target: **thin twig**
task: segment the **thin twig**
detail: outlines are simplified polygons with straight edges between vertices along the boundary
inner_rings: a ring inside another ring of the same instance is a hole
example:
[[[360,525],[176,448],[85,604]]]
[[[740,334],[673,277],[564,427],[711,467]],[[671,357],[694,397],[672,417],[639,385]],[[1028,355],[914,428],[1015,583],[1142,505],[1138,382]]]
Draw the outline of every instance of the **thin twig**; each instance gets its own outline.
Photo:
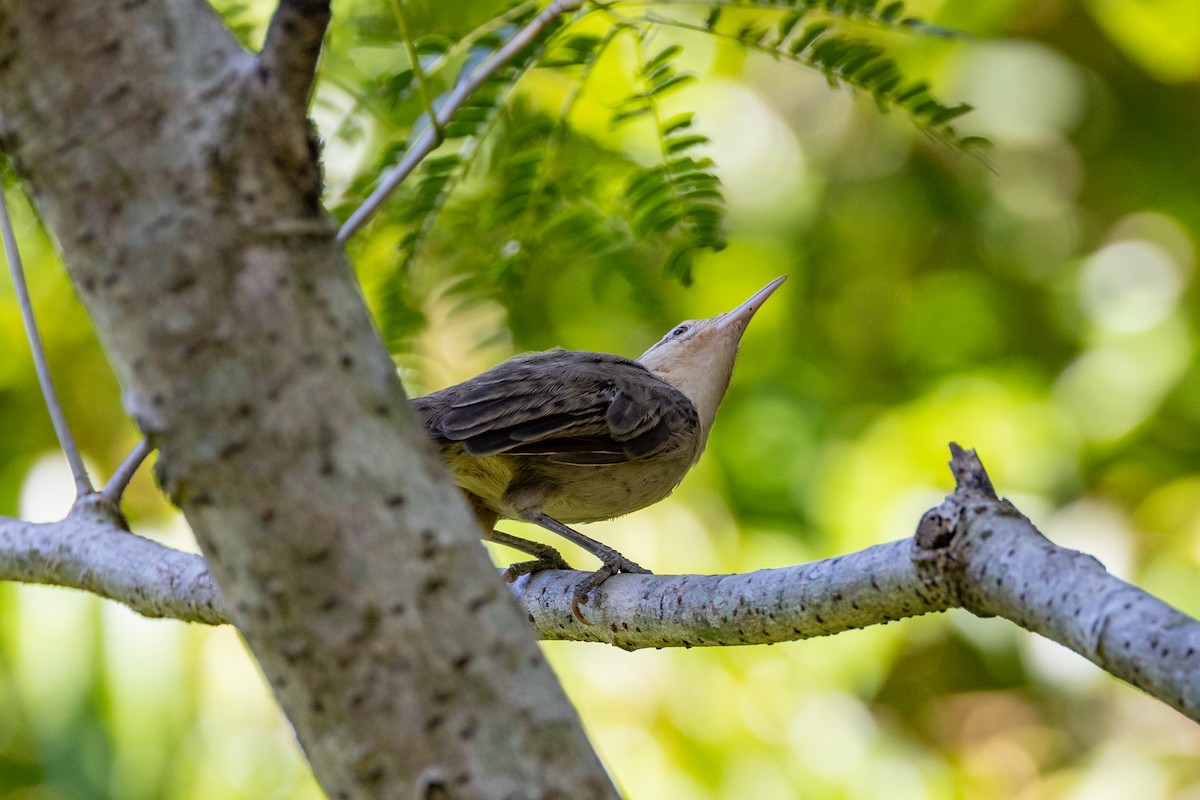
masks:
[[[418,86],[418,91],[433,128],[434,138],[433,147],[435,148],[444,141],[443,125],[438,122],[432,93],[429,84],[428,78],[422,67],[411,32],[412,28],[404,0],[390,0],[401,36],[404,42]]]
[[[469,76],[457,84],[433,118],[434,125],[445,126],[472,94],[564,14],[581,7],[583,0],[555,0],[483,63]],[[376,189],[342,226],[335,240],[343,244],[359,230],[413,171],[423,159],[437,147],[436,130],[432,127],[423,132],[417,141],[408,149],[400,163],[387,174]]]
[[[115,507],[119,502],[126,488],[144,461],[154,449],[147,439],[143,438],[129,453],[111,477],[100,493],[103,498]]]
[[[74,480],[77,499],[93,492],[93,487],[79,451],[73,438],[54,385],[44,347],[37,326],[20,256],[4,192],[0,187],[0,226],[16,295],[41,390],[61,448],[70,466]]]

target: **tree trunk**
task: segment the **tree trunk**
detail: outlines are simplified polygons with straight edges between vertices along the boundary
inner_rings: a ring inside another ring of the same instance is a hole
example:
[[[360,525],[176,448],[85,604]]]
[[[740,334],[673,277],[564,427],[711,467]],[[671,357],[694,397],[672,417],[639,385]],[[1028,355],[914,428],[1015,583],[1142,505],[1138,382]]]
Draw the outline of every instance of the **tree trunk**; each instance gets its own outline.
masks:
[[[241,50],[206,4],[191,0],[147,0],[117,4],[74,0],[0,1],[0,137],[58,243],[124,389],[126,407],[159,450],[159,479],[191,523],[236,622],[285,709],[321,782],[331,797],[616,797],[524,619],[478,545],[475,522],[416,424],[323,208],[317,154],[288,58],[260,59]]]

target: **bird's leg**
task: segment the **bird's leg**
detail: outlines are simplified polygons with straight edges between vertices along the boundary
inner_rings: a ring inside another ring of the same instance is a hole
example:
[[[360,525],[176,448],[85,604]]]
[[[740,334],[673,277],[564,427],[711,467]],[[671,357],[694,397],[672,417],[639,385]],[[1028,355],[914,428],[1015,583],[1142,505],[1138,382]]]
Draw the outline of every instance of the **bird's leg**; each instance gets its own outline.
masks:
[[[572,599],[572,609],[575,616],[586,624],[579,606],[587,604],[589,593],[618,572],[647,574],[651,572],[611,548],[561,523],[540,511],[530,511],[525,518],[561,536],[592,554],[602,562],[602,567],[576,586]]]
[[[511,582],[522,575],[549,569],[571,570],[572,568],[554,548],[548,545],[524,539],[495,529],[499,514],[491,508],[478,496],[464,490],[464,494],[479,523],[483,539],[511,548],[535,557],[536,560],[516,563],[509,566],[504,573],[505,580]]]
[[[504,572],[505,581],[511,582],[523,575],[550,569],[572,570],[572,568],[556,549],[546,544],[525,539],[490,528],[482,537],[487,540],[519,551],[534,556],[536,560],[520,562],[510,565]]]

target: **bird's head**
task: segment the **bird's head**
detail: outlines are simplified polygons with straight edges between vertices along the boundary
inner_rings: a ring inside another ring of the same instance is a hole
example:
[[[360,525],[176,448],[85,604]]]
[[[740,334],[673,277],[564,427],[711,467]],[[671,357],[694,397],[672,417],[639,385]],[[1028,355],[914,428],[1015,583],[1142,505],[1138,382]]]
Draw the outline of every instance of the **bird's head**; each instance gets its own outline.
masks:
[[[700,417],[703,435],[706,438],[729,383],[741,338],[750,320],[766,300],[787,278],[783,275],[768,284],[736,308],[708,319],[687,321],[679,324],[639,357],[638,361],[659,377],[681,390],[695,405]]]

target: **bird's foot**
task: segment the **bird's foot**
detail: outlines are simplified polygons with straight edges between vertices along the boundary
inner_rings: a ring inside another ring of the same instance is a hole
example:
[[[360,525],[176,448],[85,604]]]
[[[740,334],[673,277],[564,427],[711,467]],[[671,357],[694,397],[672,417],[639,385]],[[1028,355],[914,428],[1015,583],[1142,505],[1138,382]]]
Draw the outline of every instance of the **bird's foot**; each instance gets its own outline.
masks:
[[[605,561],[602,567],[576,586],[572,596],[571,608],[574,616],[583,624],[592,624],[583,616],[580,606],[588,603],[590,593],[614,575],[618,573],[645,574],[652,574],[650,570],[644,568],[614,551],[614,557]]]
[[[548,570],[571,570],[572,568],[559,553],[551,548],[547,547],[545,552],[539,552],[538,557],[534,560],[515,563],[509,566],[503,574],[504,580],[510,583],[522,576]]]

